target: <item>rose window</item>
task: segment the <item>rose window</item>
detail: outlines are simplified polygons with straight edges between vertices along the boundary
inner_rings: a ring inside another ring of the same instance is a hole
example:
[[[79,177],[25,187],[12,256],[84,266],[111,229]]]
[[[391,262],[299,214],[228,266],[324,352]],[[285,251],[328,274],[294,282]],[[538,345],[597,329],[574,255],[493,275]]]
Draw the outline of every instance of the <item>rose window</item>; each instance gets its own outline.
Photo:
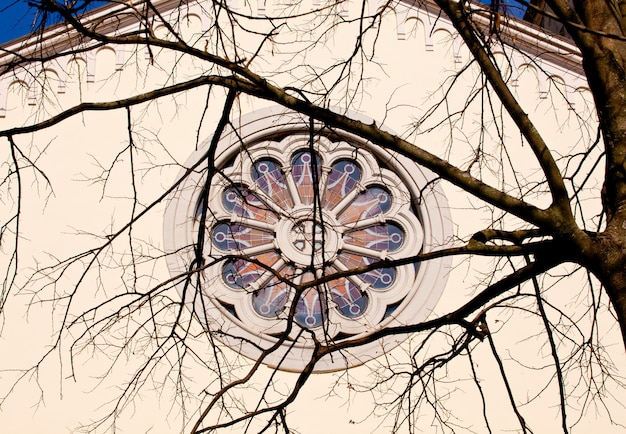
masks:
[[[280,339],[284,341],[277,353],[265,362],[286,369],[301,369],[312,346],[312,337],[323,343],[362,336],[399,321],[401,312],[411,303],[432,304],[416,294],[416,287],[424,278],[424,266],[411,263],[395,265],[389,261],[412,257],[424,250],[424,216],[407,182],[389,167],[388,163],[365,147],[340,139],[294,131],[279,139],[258,140],[241,152],[224,151],[217,172],[208,185],[208,202],[201,172],[185,181],[173,205],[176,234],[169,237],[179,253],[185,250],[180,238],[186,238],[188,260],[178,258],[170,268],[182,273],[191,268],[193,247],[202,235],[204,244],[201,296],[190,302],[200,320],[221,339],[236,350],[253,357]],[[329,370],[360,363],[381,351],[370,346],[368,353],[351,360],[329,361],[318,370]],[[183,214],[194,216],[190,222]],[[431,291],[425,287],[426,299]],[[291,332],[285,335],[289,323]]]

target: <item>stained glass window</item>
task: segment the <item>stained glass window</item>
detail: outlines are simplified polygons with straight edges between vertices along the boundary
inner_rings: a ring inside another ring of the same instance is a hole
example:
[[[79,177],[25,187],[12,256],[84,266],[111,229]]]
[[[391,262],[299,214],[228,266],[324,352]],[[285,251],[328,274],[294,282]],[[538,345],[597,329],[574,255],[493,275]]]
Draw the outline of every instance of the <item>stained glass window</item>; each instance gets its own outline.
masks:
[[[353,320],[365,316],[380,291],[391,288],[396,281],[397,267],[382,266],[357,274],[307,286],[307,282],[315,282],[317,276],[331,276],[343,270],[373,265],[405,247],[408,228],[419,226],[418,216],[408,212],[410,204],[393,204],[407,194],[394,185],[384,186],[375,176],[362,180],[362,167],[366,163],[376,172],[382,170],[371,167],[372,159],[360,162],[358,157],[348,158],[341,154],[333,156],[332,147],[318,146],[319,154],[310,151],[310,144],[303,142],[300,149],[292,145],[281,158],[268,158],[262,153],[256,158],[254,152],[248,153],[250,173],[226,174],[243,182],[233,185],[233,179],[224,179],[229,183],[220,190],[220,201],[226,214],[221,215],[219,208],[210,213],[218,222],[213,226],[210,239],[214,247],[229,255],[242,255],[241,259],[230,260],[225,263],[221,277],[228,288],[240,291],[241,304],[249,299],[255,313],[264,318],[278,318],[285,313],[291,293],[297,293],[294,321],[300,326],[311,329],[322,326],[326,316]],[[410,250],[417,253],[419,246]],[[290,281],[295,276],[299,282]]]
[[[420,173],[418,169],[404,170],[398,159],[383,151],[376,153],[366,144],[356,145],[339,137],[312,136],[295,132],[278,134],[279,139],[256,139],[242,149],[229,147],[215,164],[219,172],[211,178],[207,191],[201,169],[181,184],[179,196],[170,207],[173,232],[168,250],[176,255],[172,271],[184,277],[197,263],[197,245],[203,245],[200,297],[181,284],[181,293],[188,297],[199,320],[233,348],[254,357],[263,348],[278,347],[275,354],[267,357],[267,363],[298,371],[306,362],[306,354],[314,347],[311,335],[318,342],[330,342],[361,337],[387,326],[426,317],[436,297],[429,295],[442,290],[445,279],[442,265],[414,263],[411,259],[424,250],[425,222],[428,226],[429,245],[444,245],[443,230],[431,222],[439,217],[439,209],[430,192],[439,192],[431,181],[428,191],[422,190],[428,178],[416,183],[414,176]],[[378,354],[379,348],[373,344],[359,347],[360,354],[352,362],[342,357],[321,363],[316,369],[328,370],[363,361]],[[246,138],[237,134],[237,144]],[[421,195],[419,204],[414,199],[416,194]],[[186,263],[181,252],[188,252]],[[208,202],[203,197],[210,192]]]

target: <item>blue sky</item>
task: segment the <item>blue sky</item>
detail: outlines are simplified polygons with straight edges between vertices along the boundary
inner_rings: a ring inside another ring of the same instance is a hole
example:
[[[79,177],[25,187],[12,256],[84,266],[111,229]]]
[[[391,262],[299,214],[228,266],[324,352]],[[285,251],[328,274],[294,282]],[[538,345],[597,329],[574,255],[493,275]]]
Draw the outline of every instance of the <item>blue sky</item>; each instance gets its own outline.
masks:
[[[6,42],[26,34],[31,30],[34,18],[34,14],[32,9],[26,0],[0,0],[0,27],[3,31],[0,31],[0,43]]]
[[[35,7],[29,5],[29,0],[0,0],[0,36],[0,44],[28,34],[33,30],[37,16]],[[90,6],[86,9],[92,9],[97,6],[104,4],[107,0],[79,0],[78,4],[83,7],[86,3]]]
[[[0,0],[0,27],[3,31],[0,31],[0,44],[30,33],[34,23],[35,17],[35,9],[28,5],[28,0]],[[517,8],[513,8],[509,11],[518,17],[522,12]],[[508,4],[514,3],[514,0],[504,0],[503,3]],[[486,4],[489,0],[481,0]]]

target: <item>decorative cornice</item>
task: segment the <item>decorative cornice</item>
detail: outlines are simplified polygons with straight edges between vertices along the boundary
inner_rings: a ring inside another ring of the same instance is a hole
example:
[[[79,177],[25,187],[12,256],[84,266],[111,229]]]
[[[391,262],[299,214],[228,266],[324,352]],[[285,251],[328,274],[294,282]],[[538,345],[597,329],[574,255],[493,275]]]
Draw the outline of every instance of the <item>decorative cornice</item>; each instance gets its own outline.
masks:
[[[558,76],[574,88],[586,87],[582,66],[582,59],[576,47],[571,41],[546,32],[533,25],[517,19],[510,18],[504,21],[498,35],[503,45],[494,45],[494,49],[510,52],[515,58],[513,65],[513,86],[522,65],[532,64],[538,72],[540,92],[540,98],[551,77]],[[1,47],[0,65],[19,64],[20,60],[31,57],[43,58],[54,57],[44,68],[55,72],[59,79],[57,93],[65,92],[69,54],[86,62],[86,82],[95,81],[96,65],[95,53],[101,47],[97,42],[88,40],[77,32],[69,29],[67,24],[59,23],[36,35],[23,37]],[[412,21],[421,22],[423,34],[424,51],[436,51],[432,35],[441,29],[455,36],[455,30],[448,19],[440,15],[440,10],[433,0],[399,0],[392,9],[396,19],[397,40],[405,40],[410,36],[409,25]],[[97,26],[100,32],[111,34],[132,29],[137,26],[139,13],[130,13],[127,5],[117,3],[107,5],[84,14],[85,27]],[[7,93],[10,85],[19,80],[28,86],[28,105],[35,105],[39,88],[35,78],[43,69],[42,65],[30,62],[15,68],[0,78],[0,117],[5,116]],[[489,9],[476,2],[472,7],[475,20],[487,33],[490,26]],[[200,17],[202,30],[208,30],[211,21],[200,5],[189,0],[187,12]],[[152,3],[166,16],[180,6],[180,0],[157,0]],[[122,70],[126,59],[125,46],[106,46],[115,52],[115,70]],[[455,63],[462,63],[462,40],[454,36],[452,52]],[[382,7],[388,5],[384,0],[370,0],[369,11],[372,15]],[[271,4],[263,0],[257,0],[258,13],[271,13]],[[354,1],[344,1],[339,15],[350,15]],[[134,10],[139,12],[145,1],[129,1]],[[239,9],[238,0],[231,0],[230,5],[235,9]]]

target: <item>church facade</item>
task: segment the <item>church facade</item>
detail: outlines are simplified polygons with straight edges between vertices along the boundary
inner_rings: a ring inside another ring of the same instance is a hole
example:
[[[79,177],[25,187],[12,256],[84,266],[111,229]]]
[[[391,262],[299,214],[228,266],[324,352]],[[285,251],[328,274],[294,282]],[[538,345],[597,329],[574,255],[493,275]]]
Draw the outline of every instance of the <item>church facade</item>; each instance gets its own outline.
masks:
[[[43,426],[113,432],[117,429],[198,432],[211,427],[258,432],[288,416],[297,433],[395,431],[431,417],[430,433],[458,424],[483,432],[479,388],[464,386],[470,379],[495,378],[495,365],[478,349],[471,370],[451,364],[448,373],[431,375],[447,385],[435,394],[432,384],[423,384],[425,400],[440,398],[457,412],[443,418],[437,405],[410,408],[413,380],[402,377],[408,366],[443,359],[462,350],[452,323],[444,330],[419,328],[465,305],[492,278],[500,278],[519,266],[487,257],[463,257],[463,245],[484,229],[527,228],[526,223],[436,174],[438,165],[448,162],[458,173],[542,207],[551,200],[540,166],[456,31],[433,2],[245,2],[165,1],[113,3],[85,14],[82,33],[59,23],[37,37],[8,43],[0,59],[0,126],[7,149],[6,228],[19,221],[19,236],[5,235],[7,254],[3,260],[12,290],[5,303],[17,304],[7,321],[4,346],[15,349],[26,335],[33,342],[5,367],[40,366],[25,373],[42,372],[42,384],[56,392],[31,420],[32,431]],[[496,25],[488,7],[473,5],[475,20],[493,40],[490,55],[513,94],[560,156],[585,155],[563,163],[567,174],[597,163],[602,155],[595,147],[597,121],[579,56],[571,41],[505,15]],[[516,342],[510,356],[524,366],[529,351],[516,313],[496,318],[503,341]],[[599,179],[576,185],[582,218],[597,224]],[[537,403],[528,403],[530,421],[557,425],[537,385],[520,385]],[[501,409],[505,391],[488,395],[494,430],[512,429],[519,422]],[[37,401],[37,383],[16,375],[2,381],[19,384],[26,398]],[[289,400],[307,383],[289,411],[262,410]],[[566,268],[546,280],[548,286],[567,285]],[[369,126],[380,131],[381,143],[359,134]],[[86,390],[103,391],[96,406],[89,403]],[[60,394],[57,379],[73,379]],[[0,418],[16,425],[13,414],[0,413]],[[541,369],[533,365],[513,382]],[[397,147],[380,144],[395,136]],[[443,342],[450,353],[433,349]],[[558,302],[575,303],[560,293]],[[585,414],[582,424],[598,422]],[[408,399],[396,406],[393,395]]]

